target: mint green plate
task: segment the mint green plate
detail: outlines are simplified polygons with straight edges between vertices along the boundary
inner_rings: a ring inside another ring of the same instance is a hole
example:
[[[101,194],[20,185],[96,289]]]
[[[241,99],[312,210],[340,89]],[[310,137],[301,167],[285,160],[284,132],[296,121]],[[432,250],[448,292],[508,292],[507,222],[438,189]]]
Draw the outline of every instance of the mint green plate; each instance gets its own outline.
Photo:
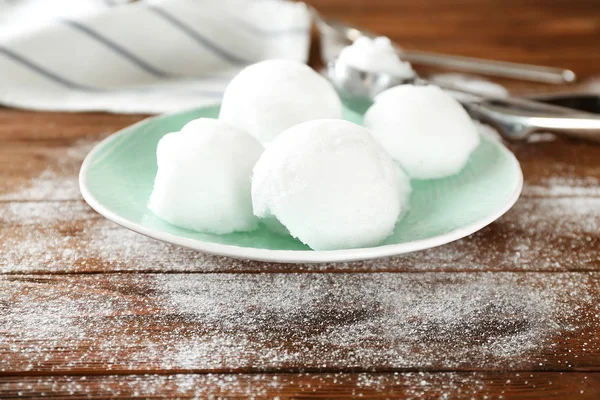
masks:
[[[219,235],[195,232],[179,228],[160,220],[147,209],[147,202],[151,192],[156,171],[156,147],[159,140],[165,133],[176,131],[189,121],[201,117],[217,118],[219,106],[205,108],[147,119],[110,136],[94,148],[86,158],[80,171],[80,188],[84,198],[92,208],[107,218],[127,228],[153,238],[206,252],[239,258],[280,262],[322,262],[358,260],[390,256],[434,247],[456,240],[478,231],[504,214],[516,201],[521,191],[523,179],[518,161],[501,143],[483,136],[480,145],[471,156],[467,165],[461,173],[450,178],[412,182],[413,190],[410,210],[398,224],[393,235],[378,247],[328,251],[313,251],[294,238],[281,236],[264,229],[252,232]],[[347,111],[346,119],[362,124],[362,117]]]

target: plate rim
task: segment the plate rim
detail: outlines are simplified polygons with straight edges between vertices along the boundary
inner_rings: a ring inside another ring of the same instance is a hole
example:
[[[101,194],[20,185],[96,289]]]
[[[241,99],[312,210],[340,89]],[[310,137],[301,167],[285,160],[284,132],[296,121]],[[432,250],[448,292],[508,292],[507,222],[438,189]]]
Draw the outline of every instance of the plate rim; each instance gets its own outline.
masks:
[[[137,126],[145,124],[157,118],[162,118],[196,110],[192,109],[173,113],[159,115],[147,118],[126,127],[108,136],[95,146],[84,159],[79,174],[79,186],[81,194],[90,207],[107,219],[119,225],[132,231],[154,239],[211,254],[233,258],[268,262],[289,263],[319,263],[369,260],[394,256],[437,247],[461,239],[478,231],[495,221],[511,209],[520,196],[524,182],[522,169],[519,162],[513,153],[502,143],[491,138],[486,138],[499,147],[501,151],[513,161],[517,171],[517,181],[514,189],[504,205],[496,211],[479,220],[441,235],[430,238],[400,243],[365,248],[321,251],[307,250],[277,250],[238,246],[208,242],[196,239],[183,237],[149,228],[120,216],[106,207],[92,195],[87,185],[87,173],[95,155],[107,145],[117,138],[128,133]],[[200,108],[215,107],[217,104]]]

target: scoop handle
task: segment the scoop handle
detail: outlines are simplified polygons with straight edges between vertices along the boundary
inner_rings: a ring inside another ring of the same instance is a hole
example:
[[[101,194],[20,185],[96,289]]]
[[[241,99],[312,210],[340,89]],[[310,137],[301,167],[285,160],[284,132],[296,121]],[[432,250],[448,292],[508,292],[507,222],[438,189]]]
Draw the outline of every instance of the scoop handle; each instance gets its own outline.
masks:
[[[483,122],[489,123],[499,129],[502,134],[509,139],[520,140],[525,138],[534,132],[549,132],[561,135],[600,142],[600,115],[575,111],[567,108],[548,105],[536,102],[531,102],[533,107],[520,107],[511,102],[500,99],[494,99],[462,104],[471,116]]]
[[[576,81],[576,76],[574,72],[570,70],[560,68],[494,60],[483,59],[470,57],[404,49],[396,48],[401,58],[413,64],[417,64],[449,69],[464,71],[476,74],[521,80],[557,84],[571,83]]]
[[[457,92],[463,95],[459,100],[463,106],[472,117],[482,122],[487,123],[497,128],[504,137],[511,140],[522,140],[528,137],[533,132],[546,132],[600,142],[600,115],[578,110],[546,103],[524,98],[508,96],[502,97],[485,95],[461,88],[456,85],[437,83],[440,88],[447,90]],[[414,80],[414,84],[431,84],[426,80],[418,78]]]
[[[401,59],[416,64],[445,68],[492,76],[546,83],[557,84],[571,83],[576,81],[576,76],[574,72],[567,69],[503,61],[421,51],[404,49],[400,46],[394,45]],[[354,41],[361,36],[374,37],[379,36],[374,33],[364,29],[332,19],[323,17],[314,7],[307,6],[316,24],[320,34],[322,55],[326,62],[334,60],[344,46]]]

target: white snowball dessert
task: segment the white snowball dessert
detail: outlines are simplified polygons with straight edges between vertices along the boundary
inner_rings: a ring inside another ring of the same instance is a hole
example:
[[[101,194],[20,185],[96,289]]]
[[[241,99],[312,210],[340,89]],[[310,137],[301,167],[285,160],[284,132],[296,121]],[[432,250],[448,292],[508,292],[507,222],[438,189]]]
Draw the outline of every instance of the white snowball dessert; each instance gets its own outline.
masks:
[[[252,182],[252,199],[255,215],[262,218],[275,217],[289,230],[290,234],[315,250],[328,250],[376,246],[391,234],[410,191],[407,178],[400,176],[401,172],[390,157],[364,127],[342,120],[315,120],[296,125],[283,132],[267,147],[254,168]]]
[[[471,153],[479,144],[479,136],[477,128],[467,113],[454,98],[436,86],[430,85],[425,86],[401,85],[387,90],[377,96],[374,103],[365,114],[364,124],[387,151],[404,169],[413,179],[432,179],[450,176],[459,172],[465,165]]]
[[[351,45],[344,48],[337,58],[345,64],[362,71],[377,73],[385,73],[408,79],[414,77],[415,73],[410,63],[401,61],[398,56],[389,38],[385,37],[378,37],[373,39],[363,36],[354,41]]]
[[[251,199],[251,179],[252,169],[263,150],[262,145],[254,138],[245,132],[222,121],[206,118],[202,118],[190,122],[178,132],[166,134],[159,142],[157,149],[157,159],[158,169],[149,203],[149,209],[160,218],[174,225],[192,230],[218,234],[254,230],[257,226],[258,220],[253,214]]]
[[[317,119],[340,119],[342,115],[342,104],[333,86],[322,76],[306,65],[296,61],[284,60],[268,60],[251,65],[240,72],[226,88],[222,102],[219,118],[248,132],[264,144],[268,144],[278,135],[286,129],[302,122]]]

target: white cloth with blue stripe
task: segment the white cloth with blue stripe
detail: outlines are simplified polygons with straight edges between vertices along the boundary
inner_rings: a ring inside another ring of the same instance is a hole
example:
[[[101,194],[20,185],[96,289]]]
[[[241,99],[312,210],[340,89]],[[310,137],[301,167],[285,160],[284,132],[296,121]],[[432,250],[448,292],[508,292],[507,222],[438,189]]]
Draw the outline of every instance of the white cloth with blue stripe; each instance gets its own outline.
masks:
[[[119,1],[81,0],[70,1],[26,0],[0,1],[0,105],[39,110],[74,111],[105,111],[121,113],[161,113],[218,103],[229,80],[244,66],[264,59],[283,58],[307,62],[310,39],[310,15],[304,4],[278,0],[175,0],[147,1],[118,5]],[[73,3],[61,10],[60,5]]]

